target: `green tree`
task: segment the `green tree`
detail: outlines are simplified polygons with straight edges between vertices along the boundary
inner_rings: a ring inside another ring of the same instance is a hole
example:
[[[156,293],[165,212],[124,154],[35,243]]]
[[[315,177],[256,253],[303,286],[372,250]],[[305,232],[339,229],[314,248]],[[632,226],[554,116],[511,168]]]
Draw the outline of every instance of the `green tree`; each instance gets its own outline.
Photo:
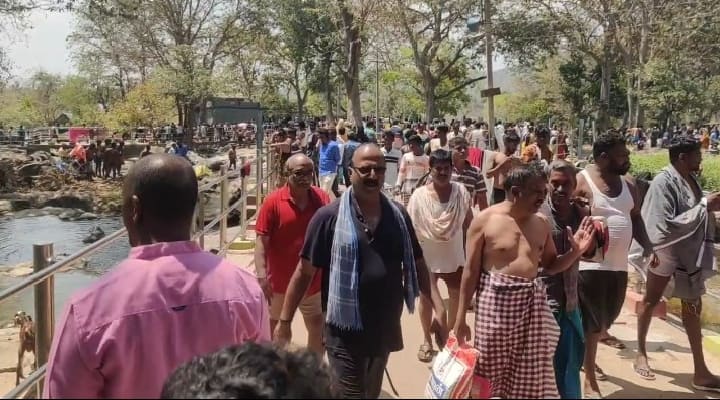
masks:
[[[399,19],[403,36],[412,51],[412,57],[421,85],[421,91],[425,104],[425,120],[430,121],[439,115],[438,102],[444,102],[447,110],[456,110],[458,102],[463,100],[451,97],[485,77],[470,77],[467,59],[471,49],[478,40],[478,37],[464,38],[466,28],[465,23],[468,16],[476,13],[480,2],[468,0],[426,0],[422,1],[396,0],[392,4],[391,18]]]
[[[151,127],[166,123],[171,120],[177,117],[173,98],[164,93],[162,85],[154,81],[150,80],[133,88],[127,95],[125,99],[116,104],[105,116],[105,124],[112,129],[118,130],[139,127]]]
[[[70,76],[65,78],[58,90],[56,96],[57,101],[62,112],[70,113],[74,125],[86,124],[91,126],[100,124],[103,117],[103,113],[100,108],[90,84],[85,78],[78,76]]]

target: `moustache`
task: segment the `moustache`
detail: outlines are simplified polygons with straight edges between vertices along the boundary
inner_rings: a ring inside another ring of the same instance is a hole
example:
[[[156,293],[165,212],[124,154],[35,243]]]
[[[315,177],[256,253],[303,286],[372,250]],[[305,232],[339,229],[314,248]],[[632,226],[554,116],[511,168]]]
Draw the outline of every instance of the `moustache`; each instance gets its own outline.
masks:
[[[370,179],[366,179],[368,180],[364,180],[363,183],[366,186],[371,187],[375,187],[379,186],[379,182],[378,180]]]

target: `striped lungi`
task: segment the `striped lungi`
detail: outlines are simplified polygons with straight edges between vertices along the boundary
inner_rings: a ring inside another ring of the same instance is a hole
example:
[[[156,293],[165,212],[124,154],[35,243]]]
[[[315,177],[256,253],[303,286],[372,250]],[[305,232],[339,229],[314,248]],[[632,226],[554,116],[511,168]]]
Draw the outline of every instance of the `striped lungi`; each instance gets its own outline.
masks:
[[[547,301],[545,286],[539,279],[531,281],[524,278],[495,273],[482,273],[478,285],[475,331],[475,347],[480,352],[475,372],[479,376],[489,380],[492,388],[492,397],[511,398],[559,398],[553,366],[553,360],[560,332]]]

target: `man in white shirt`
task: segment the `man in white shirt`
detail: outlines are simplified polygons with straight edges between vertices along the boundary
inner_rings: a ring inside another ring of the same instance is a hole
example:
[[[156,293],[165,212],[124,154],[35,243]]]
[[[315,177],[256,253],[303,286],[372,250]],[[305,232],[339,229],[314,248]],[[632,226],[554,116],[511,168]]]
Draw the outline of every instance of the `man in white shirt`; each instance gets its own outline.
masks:
[[[448,134],[449,128],[446,124],[442,123],[436,127],[436,137],[432,138],[429,143],[429,154],[439,149],[443,149],[449,151],[448,142]]]
[[[504,143],[503,139],[505,130],[502,121],[498,121],[497,125],[494,130],[494,135],[497,146],[497,148],[498,152],[503,153],[504,153]]]
[[[393,145],[395,134],[390,130],[385,130],[383,133],[383,147],[381,149],[385,159],[386,168],[384,183],[384,189],[388,194],[392,194],[397,178],[399,170],[399,163],[402,156],[400,149],[394,147]]]
[[[485,135],[486,137],[485,130],[481,128],[483,128],[483,124],[478,122],[474,124],[475,129],[470,132],[470,137],[469,141],[471,146],[477,148],[481,149],[485,149]]]

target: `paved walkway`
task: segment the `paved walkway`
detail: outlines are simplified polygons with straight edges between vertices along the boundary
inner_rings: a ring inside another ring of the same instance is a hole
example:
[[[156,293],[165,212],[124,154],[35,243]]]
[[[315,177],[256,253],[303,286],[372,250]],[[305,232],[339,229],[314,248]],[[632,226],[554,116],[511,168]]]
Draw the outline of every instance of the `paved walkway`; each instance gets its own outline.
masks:
[[[654,381],[645,381],[633,372],[632,365],[636,347],[636,317],[624,310],[620,317],[610,332],[627,345],[627,350],[616,350],[601,344],[598,353],[598,364],[608,376],[608,381],[600,383],[601,391],[606,398],[720,398],[720,396],[698,391],[691,388],[693,365],[692,358],[684,331],[669,320],[653,319],[648,339],[648,349],[651,364],[658,378]],[[417,360],[416,353],[422,342],[422,332],[417,315],[409,315],[406,311],[402,317],[402,325],[405,349],[391,355],[388,366],[388,371],[398,393],[395,396],[389,382],[385,379],[381,398],[422,398],[429,375],[430,364],[421,363]],[[225,257],[245,268],[254,271],[252,251],[231,252]],[[304,345],[306,340],[306,331],[300,317],[296,317],[293,323],[293,344]],[[720,358],[706,353],[707,363],[715,373],[720,374]],[[470,324],[474,319],[474,315],[467,315]],[[254,232],[249,232],[250,238],[254,236]]]

